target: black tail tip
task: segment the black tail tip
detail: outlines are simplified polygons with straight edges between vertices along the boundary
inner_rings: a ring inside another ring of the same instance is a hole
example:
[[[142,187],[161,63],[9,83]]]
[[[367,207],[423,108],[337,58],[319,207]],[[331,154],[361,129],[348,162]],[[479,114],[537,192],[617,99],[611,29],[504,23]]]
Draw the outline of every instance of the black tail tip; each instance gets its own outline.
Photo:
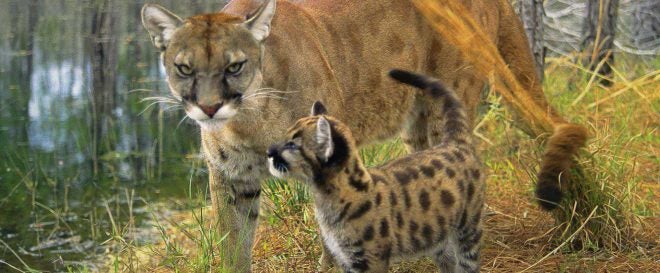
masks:
[[[402,83],[411,85],[421,89],[424,89],[429,85],[424,76],[411,72],[399,69],[393,69],[389,71],[389,76],[394,79]]]
[[[538,199],[539,204],[542,209],[549,211],[557,208],[562,198],[562,193],[559,187],[554,185],[547,185],[543,186],[538,186],[535,192]]]

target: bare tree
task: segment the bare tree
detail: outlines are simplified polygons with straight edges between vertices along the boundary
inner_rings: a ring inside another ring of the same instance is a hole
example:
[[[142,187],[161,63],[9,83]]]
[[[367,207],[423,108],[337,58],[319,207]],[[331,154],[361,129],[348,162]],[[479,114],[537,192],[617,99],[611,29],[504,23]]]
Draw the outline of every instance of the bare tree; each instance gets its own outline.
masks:
[[[98,156],[110,150],[114,150],[114,143],[110,133],[110,129],[112,121],[113,111],[116,106],[116,100],[117,98],[116,89],[118,58],[118,47],[116,35],[117,31],[117,15],[113,8],[116,0],[93,0],[91,7],[91,15],[92,19],[88,27],[89,31],[86,47],[90,58],[89,63],[91,67],[92,77],[91,89],[92,121],[91,132],[94,139],[93,151],[92,152],[94,174],[99,171]]]
[[[546,49],[544,45],[544,40],[543,36],[544,28],[544,11],[543,0],[524,0],[518,2],[518,10],[523,22],[524,28],[525,29],[530,47],[534,56],[538,74],[541,81],[543,81],[544,75],[544,68]]]
[[[587,0],[587,15],[584,22],[583,29],[583,34],[582,49],[584,53],[583,64],[588,65],[590,70],[605,76],[611,76],[612,72],[611,66],[614,61],[613,51],[617,16],[618,14],[619,0]],[[605,85],[612,85],[610,80],[605,79],[600,82]],[[598,64],[604,61],[606,61],[599,70],[595,71]]]
[[[633,45],[639,49],[646,50],[653,49],[660,46],[660,1],[656,0],[637,0],[632,3],[634,6],[632,14],[632,36],[631,38]]]

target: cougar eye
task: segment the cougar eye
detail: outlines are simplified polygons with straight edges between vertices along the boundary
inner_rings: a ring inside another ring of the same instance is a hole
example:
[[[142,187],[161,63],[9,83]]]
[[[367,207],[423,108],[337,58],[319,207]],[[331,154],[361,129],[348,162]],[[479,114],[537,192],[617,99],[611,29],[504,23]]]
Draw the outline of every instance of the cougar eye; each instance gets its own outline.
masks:
[[[187,77],[191,77],[194,72],[191,67],[185,64],[175,64],[175,65],[180,76]]]
[[[241,61],[243,62],[239,62],[232,64],[226,68],[226,74],[231,75],[235,75],[233,76],[240,74],[244,66],[244,64],[248,61]]]

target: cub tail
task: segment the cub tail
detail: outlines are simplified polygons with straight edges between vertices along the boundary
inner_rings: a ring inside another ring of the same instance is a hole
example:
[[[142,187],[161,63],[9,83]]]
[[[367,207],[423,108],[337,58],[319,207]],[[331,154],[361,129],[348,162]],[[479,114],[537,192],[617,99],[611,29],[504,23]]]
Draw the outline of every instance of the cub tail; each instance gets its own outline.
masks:
[[[464,108],[461,102],[457,97],[454,91],[448,89],[437,79],[427,76],[407,71],[394,69],[389,72],[390,77],[399,82],[416,87],[427,92],[433,97],[443,99],[442,112],[444,116],[442,127],[445,130],[440,143],[444,144],[457,141],[465,141],[469,140],[470,133]]]

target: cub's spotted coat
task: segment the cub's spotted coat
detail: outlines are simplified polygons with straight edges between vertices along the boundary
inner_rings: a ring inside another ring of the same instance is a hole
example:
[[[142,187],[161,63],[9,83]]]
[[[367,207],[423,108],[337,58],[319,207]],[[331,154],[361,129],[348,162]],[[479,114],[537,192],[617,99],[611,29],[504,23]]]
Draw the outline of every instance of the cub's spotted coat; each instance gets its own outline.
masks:
[[[279,177],[289,176],[311,183],[315,197],[316,215],[325,245],[341,268],[348,272],[386,272],[391,262],[423,255],[431,256],[444,272],[479,272],[480,239],[482,235],[481,216],[484,200],[484,178],[481,172],[481,164],[473,148],[463,107],[453,92],[446,89],[437,81],[420,75],[394,69],[390,74],[396,80],[424,89],[425,95],[442,99],[441,108],[444,118],[442,123],[444,130],[440,144],[427,150],[418,152],[376,168],[366,169],[359,156],[355,140],[347,126],[333,117],[324,115],[326,109],[318,102],[313,105],[312,116],[301,119],[288,131],[288,141],[271,146],[268,151],[270,172]]]

